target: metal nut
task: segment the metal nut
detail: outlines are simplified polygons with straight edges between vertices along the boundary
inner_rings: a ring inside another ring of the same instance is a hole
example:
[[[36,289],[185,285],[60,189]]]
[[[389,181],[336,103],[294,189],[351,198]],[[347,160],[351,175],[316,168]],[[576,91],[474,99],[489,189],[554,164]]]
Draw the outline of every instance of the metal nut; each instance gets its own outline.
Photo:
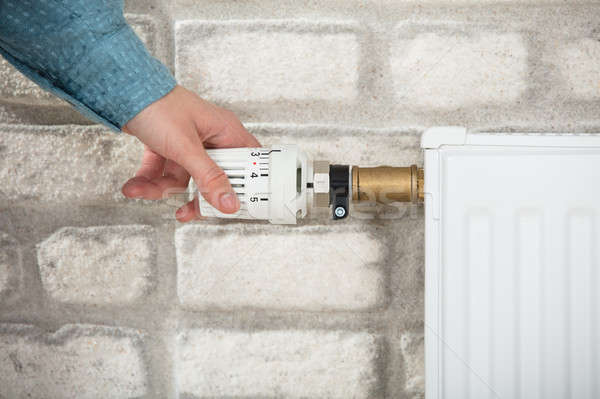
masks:
[[[313,187],[314,193],[329,193],[329,163],[326,161],[313,161],[313,170],[314,174],[313,179]]]
[[[313,161],[313,202],[314,206],[319,207],[329,207],[329,191],[330,187],[329,174],[329,161]]]

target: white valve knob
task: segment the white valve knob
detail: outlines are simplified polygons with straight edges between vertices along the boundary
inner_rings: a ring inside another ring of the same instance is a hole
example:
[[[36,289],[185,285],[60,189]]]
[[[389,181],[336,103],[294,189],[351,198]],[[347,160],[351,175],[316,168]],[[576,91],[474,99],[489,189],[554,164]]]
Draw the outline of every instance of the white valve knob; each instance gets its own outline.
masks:
[[[200,212],[203,216],[225,218],[269,220],[273,224],[295,224],[297,217],[304,217],[307,212],[307,185],[308,179],[312,180],[311,165],[308,161],[306,155],[294,145],[282,145],[269,148],[240,148],[208,150],[208,154],[225,172],[240,201],[241,207],[236,213],[230,214],[221,213],[200,196]]]

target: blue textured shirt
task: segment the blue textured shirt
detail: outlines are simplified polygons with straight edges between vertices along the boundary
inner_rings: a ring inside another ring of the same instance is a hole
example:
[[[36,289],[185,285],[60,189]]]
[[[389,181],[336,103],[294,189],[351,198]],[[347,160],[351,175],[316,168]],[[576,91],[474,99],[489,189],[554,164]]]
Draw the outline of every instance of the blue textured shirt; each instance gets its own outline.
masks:
[[[149,54],[144,45],[128,25],[123,15],[123,0],[0,0],[0,54],[25,75],[43,88],[66,100],[87,117],[118,130],[144,108],[172,90],[176,83],[168,69]]]

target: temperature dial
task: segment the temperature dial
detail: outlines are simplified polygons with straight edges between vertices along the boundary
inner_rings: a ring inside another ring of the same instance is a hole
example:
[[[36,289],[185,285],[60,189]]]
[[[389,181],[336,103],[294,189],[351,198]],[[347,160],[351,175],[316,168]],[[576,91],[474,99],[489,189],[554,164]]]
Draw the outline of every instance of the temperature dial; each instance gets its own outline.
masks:
[[[307,212],[307,185],[309,177],[312,183],[312,173],[306,155],[294,145],[284,145],[267,148],[241,148],[208,150],[208,154],[224,171],[237,195],[241,205],[238,212],[231,214],[225,214],[212,207],[201,195],[199,199],[201,215],[205,216],[224,218],[269,220],[273,224],[295,224],[297,219],[305,216]]]

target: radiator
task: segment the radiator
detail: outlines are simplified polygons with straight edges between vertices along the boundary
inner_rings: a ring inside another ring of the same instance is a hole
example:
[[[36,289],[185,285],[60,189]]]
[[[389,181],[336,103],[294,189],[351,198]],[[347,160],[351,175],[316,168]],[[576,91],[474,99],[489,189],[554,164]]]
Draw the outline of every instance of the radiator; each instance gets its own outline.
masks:
[[[599,294],[600,274],[597,269],[599,256],[598,219],[600,211],[600,134],[523,134],[471,133],[462,128],[449,127],[429,129],[422,138],[425,160],[425,200],[426,236],[425,289],[426,399],[543,398],[600,398],[599,368],[600,336]]]

